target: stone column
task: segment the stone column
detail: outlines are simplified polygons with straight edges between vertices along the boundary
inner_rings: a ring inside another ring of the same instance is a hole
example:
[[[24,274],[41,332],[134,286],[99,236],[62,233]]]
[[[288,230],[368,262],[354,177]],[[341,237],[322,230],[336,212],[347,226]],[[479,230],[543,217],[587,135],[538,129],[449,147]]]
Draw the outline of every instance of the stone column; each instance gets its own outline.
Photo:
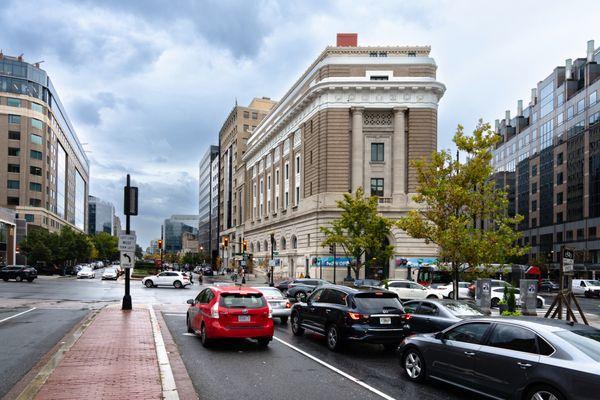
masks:
[[[393,195],[402,194],[406,194],[406,176],[407,172],[406,157],[406,143],[405,120],[405,112],[406,108],[402,107],[394,107],[394,127],[392,153],[392,158],[393,162],[392,166],[393,174]]]
[[[352,158],[351,162],[352,174],[352,179],[351,183],[353,193],[360,187],[364,187],[363,179],[364,171],[364,147],[363,124],[363,107],[354,107],[351,109],[352,113],[352,149],[351,154]]]

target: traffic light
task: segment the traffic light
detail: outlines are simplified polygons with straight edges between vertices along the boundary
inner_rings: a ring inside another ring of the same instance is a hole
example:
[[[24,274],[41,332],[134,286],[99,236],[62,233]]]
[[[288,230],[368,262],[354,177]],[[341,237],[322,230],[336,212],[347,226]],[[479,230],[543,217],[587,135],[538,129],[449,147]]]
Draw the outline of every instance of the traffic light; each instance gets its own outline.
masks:
[[[228,237],[224,237],[223,240],[223,245],[224,247],[228,247],[229,242],[229,238]]]
[[[163,247],[163,240],[159,239],[158,242],[158,249],[162,249]]]
[[[247,248],[247,241],[245,240],[243,240],[242,247],[243,252],[246,252]]]
[[[335,244],[330,244],[329,246],[329,250],[330,254],[334,254],[335,252]]]

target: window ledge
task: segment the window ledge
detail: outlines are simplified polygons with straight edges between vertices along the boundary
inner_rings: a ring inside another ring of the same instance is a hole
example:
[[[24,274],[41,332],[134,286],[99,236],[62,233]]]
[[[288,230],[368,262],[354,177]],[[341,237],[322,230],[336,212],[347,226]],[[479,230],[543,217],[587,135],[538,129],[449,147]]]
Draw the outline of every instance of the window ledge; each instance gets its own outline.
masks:
[[[385,163],[385,161],[372,161],[372,160],[368,163],[376,165],[384,165]]]

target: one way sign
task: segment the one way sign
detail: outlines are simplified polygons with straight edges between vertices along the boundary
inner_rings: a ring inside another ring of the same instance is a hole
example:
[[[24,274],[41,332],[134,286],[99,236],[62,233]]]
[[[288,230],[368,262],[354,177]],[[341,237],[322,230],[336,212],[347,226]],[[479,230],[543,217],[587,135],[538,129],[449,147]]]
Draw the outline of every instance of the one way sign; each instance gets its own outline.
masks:
[[[133,268],[135,263],[134,256],[134,252],[128,252],[122,251],[120,254],[120,264],[122,268]]]

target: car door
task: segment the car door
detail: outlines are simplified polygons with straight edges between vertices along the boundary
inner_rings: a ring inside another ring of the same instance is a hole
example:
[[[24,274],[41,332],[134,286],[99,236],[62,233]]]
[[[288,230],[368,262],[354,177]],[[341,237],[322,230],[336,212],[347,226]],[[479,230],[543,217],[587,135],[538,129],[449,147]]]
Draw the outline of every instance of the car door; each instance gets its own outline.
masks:
[[[319,316],[319,326],[324,330],[330,322],[338,322],[344,318],[341,318],[347,305],[346,300],[347,295],[339,290],[331,289],[324,289],[324,294],[320,297]]]
[[[201,326],[202,322],[211,317],[211,312],[209,304],[215,296],[211,289],[206,289],[198,308],[200,309],[198,311],[199,315],[197,329],[199,330]]]
[[[325,289],[319,289],[315,291],[308,297],[306,306],[302,308],[301,319],[304,325],[312,329],[319,331],[323,331],[322,327],[323,323],[318,321],[323,317],[319,317],[321,301],[321,297],[323,297]]]
[[[396,293],[400,299],[407,299],[411,298],[410,295],[410,286],[409,282],[391,282],[388,286],[388,290],[390,290]]]
[[[189,308],[189,317],[190,325],[193,330],[199,330],[200,325],[199,321],[201,317],[200,314],[200,304],[205,294],[208,289],[205,289],[196,296],[194,305]]]
[[[420,330],[418,332],[422,333],[426,333],[437,332],[442,330],[448,327],[448,323],[444,324],[444,318],[440,315],[440,311],[438,306],[428,301],[421,301],[416,313],[411,319],[418,319],[419,321]]]
[[[410,288],[411,297],[409,298],[416,299],[422,299],[426,298],[427,294],[427,291],[423,286],[413,282],[409,282]]]
[[[525,386],[529,376],[537,367],[539,362],[538,337],[535,332],[527,328],[503,322],[495,324],[488,338],[474,357],[476,375],[481,389],[494,396],[508,396],[513,394],[514,390]]]
[[[471,322],[458,325],[443,332],[440,336],[435,345],[431,345],[425,356],[432,377],[436,377],[469,387],[473,387],[476,385],[474,356],[476,356],[486,336],[491,324],[487,322]]]
[[[421,318],[417,318],[417,311],[419,307],[421,302],[417,300],[414,300],[403,303],[403,307],[405,314],[409,314],[410,316],[408,319],[408,328],[411,333],[413,332],[416,333],[420,332],[422,328],[421,325],[422,321]]]

